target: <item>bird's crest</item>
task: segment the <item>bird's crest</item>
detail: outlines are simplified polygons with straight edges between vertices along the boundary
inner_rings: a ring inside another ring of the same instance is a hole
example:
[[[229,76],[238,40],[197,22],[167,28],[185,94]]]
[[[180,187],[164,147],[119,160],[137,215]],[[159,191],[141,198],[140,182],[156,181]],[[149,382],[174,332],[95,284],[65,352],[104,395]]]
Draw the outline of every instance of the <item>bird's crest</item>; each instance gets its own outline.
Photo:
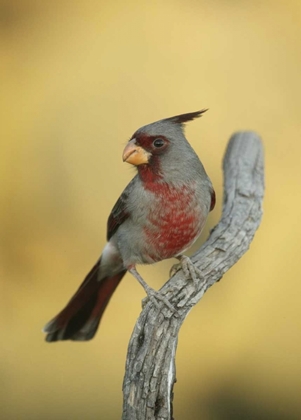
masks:
[[[178,115],[157,121],[139,128],[133,135],[130,139],[137,138],[142,134],[149,136],[159,136],[159,137],[164,135],[170,138],[175,140],[179,140],[181,135],[183,135],[184,128],[184,124],[189,121],[193,120],[196,118],[201,117],[203,113],[207,111],[207,109],[202,109],[202,110],[194,112]]]
[[[203,113],[204,113],[209,109],[202,109],[202,110],[194,112],[183,114],[167,118],[162,121],[169,121],[173,123],[180,124],[182,124],[195,119],[201,117]]]

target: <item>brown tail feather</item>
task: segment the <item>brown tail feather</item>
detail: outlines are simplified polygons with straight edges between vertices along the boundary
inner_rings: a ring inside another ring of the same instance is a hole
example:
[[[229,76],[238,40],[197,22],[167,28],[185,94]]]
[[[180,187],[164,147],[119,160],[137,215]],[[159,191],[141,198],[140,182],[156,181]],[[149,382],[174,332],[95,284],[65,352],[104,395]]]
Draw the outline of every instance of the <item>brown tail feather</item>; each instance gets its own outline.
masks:
[[[89,273],[75,294],[63,310],[44,327],[44,332],[47,332],[46,341],[50,342],[62,340],[66,340],[85,341],[93,338],[98,328],[101,317],[112,295],[126,272],[124,269],[116,275],[99,280],[99,273],[100,259]]]

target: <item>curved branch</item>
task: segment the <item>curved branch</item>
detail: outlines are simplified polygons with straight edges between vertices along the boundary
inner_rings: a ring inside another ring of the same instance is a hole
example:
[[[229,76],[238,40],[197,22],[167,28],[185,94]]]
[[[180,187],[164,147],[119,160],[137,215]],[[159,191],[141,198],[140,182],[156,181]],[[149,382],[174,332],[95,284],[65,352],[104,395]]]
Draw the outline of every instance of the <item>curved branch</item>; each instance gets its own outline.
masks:
[[[137,321],[129,343],[123,387],[124,398],[123,415],[123,420],[157,419],[172,420],[172,407],[173,387],[175,380],[175,355],[179,330],[184,320],[191,309],[201,298],[208,288],[221,279],[224,273],[230,269],[248,249],[261,220],[264,187],[263,147],[259,136],[253,132],[240,132],[233,135],[229,141],[223,161],[224,179],[224,191],[223,208],[221,220],[211,232],[209,238],[191,259],[203,276],[196,288],[192,281],[187,281],[181,270],[162,287],[161,292],[172,304],[177,310],[176,317],[166,306],[156,307],[151,301],[146,304]]]

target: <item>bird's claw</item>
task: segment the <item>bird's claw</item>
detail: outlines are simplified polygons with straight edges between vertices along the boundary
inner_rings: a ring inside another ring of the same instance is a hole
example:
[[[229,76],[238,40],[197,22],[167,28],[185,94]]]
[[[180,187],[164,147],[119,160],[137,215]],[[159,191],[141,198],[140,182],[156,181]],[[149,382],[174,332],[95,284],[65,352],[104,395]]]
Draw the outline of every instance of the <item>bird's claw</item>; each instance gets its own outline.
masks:
[[[171,268],[169,272],[169,277],[173,277],[176,273],[182,269],[182,267],[181,263],[178,263],[174,264]]]

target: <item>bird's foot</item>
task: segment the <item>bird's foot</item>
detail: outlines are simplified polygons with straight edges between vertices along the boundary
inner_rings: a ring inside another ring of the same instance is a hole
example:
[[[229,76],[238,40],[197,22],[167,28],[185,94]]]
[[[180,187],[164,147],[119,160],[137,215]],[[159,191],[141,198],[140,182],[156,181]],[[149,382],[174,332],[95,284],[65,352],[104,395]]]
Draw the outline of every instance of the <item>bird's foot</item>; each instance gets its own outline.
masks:
[[[156,291],[149,286],[147,284],[139,274],[134,266],[128,268],[128,270],[139,282],[144,289],[147,294],[147,298],[143,299],[142,306],[144,307],[148,300],[148,299],[153,302],[156,307],[159,308],[160,306],[158,301],[160,301],[164,303],[166,307],[174,313],[178,312],[177,311],[165,296],[163,296],[160,292]]]
[[[174,313],[178,312],[165,296],[163,296],[160,292],[153,289],[148,286],[145,290],[147,294],[147,297],[143,299],[142,304],[143,308],[149,300],[154,303],[154,304],[159,310],[160,306],[159,302],[161,302],[170,310]]]
[[[195,287],[196,287],[200,279],[202,283],[204,281],[204,277],[202,273],[193,263],[190,258],[184,255],[180,255],[182,256],[176,257],[179,259],[180,263],[173,265],[170,270],[170,276],[171,276],[175,275],[178,271],[182,269],[187,280],[191,279],[193,282]]]

